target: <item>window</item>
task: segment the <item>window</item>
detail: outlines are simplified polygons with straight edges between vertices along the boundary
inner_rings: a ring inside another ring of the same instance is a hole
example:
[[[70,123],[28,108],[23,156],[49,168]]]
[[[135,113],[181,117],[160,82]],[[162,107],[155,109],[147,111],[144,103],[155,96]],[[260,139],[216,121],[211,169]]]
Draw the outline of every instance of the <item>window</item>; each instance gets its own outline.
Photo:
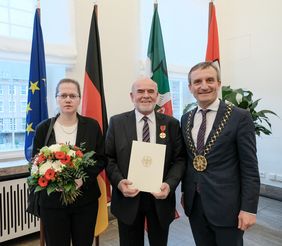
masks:
[[[36,1],[32,0],[0,0],[0,103],[0,130],[0,159],[23,157],[24,140],[26,125],[26,104],[28,92],[30,49],[33,30],[33,25]],[[41,1],[41,23],[45,48],[45,55],[47,78],[47,95],[54,95],[55,86],[58,81],[65,76],[66,67],[76,63],[76,55],[74,5],[74,1],[64,0],[58,1],[52,0]],[[48,112],[55,112],[55,101],[52,96],[48,102]],[[52,13],[52,18],[50,18],[50,13]]]
[[[9,87],[9,95],[14,95],[15,93],[15,87],[16,86],[12,85],[7,86]]]
[[[21,102],[20,105],[20,112],[26,112],[27,104],[27,102],[25,101],[23,102]]]
[[[24,142],[26,123],[26,115],[27,99],[29,68],[29,64],[24,62],[0,61],[0,84],[3,91],[2,95],[0,95],[0,124],[1,129],[0,138],[0,155],[3,156],[3,152],[16,151],[20,151],[22,157],[23,156]],[[46,66],[47,74],[47,94],[53,94],[55,89],[55,83],[65,76],[65,65],[50,65],[52,64]],[[55,112],[55,100],[48,102],[49,112]],[[54,84],[48,82],[48,77],[51,77]],[[5,95],[10,95],[9,97],[5,97]]]
[[[3,132],[4,126],[3,121],[4,120],[0,118],[0,132]],[[0,139],[0,145],[1,143],[1,137]]]
[[[25,131],[26,125],[26,118],[21,118],[21,126],[20,127],[21,131]]]
[[[32,1],[28,0],[23,0],[19,1],[13,0],[8,1],[0,1],[0,26],[1,34],[7,36],[17,38],[22,38],[29,39],[32,33],[32,26],[33,12],[32,10],[34,6]]]
[[[15,124],[15,118],[9,118],[9,129],[10,131],[14,131],[16,127]]]
[[[21,88],[21,95],[27,95],[27,85],[22,85]]]
[[[187,74],[185,73],[170,73],[169,77],[170,81],[170,87],[172,99],[173,109],[173,116],[178,119],[180,120],[182,115],[183,115],[183,111],[186,105],[194,101],[196,101],[195,100],[190,92],[188,88]]]
[[[9,104],[9,111],[11,112],[15,112],[15,102],[14,101],[10,101]]]

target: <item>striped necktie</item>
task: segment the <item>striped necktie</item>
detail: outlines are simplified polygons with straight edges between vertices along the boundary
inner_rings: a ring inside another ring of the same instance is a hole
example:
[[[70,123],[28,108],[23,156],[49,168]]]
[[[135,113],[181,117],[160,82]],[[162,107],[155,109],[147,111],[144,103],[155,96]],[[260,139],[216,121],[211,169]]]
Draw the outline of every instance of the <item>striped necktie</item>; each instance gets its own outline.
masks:
[[[199,129],[197,137],[197,150],[198,154],[202,154],[202,153],[204,150],[204,144],[206,128],[206,113],[211,110],[208,109],[206,110],[201,109],[200,111],[202,114],[202,122]]]
[[[148,121],[148,117],[146,116],[145,115],[142,119],[144,120],[143,131],[142,135],[143,137],[143,142],[150,142],[150,134]]]

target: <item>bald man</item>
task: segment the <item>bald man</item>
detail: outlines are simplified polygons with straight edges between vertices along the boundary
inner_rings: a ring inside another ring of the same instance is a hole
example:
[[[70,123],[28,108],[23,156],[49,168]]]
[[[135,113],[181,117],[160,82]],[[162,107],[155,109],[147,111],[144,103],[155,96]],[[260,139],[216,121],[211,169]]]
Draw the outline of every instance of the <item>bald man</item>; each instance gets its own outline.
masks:
[[[108,159],[107,173],[113,188],[112,192],[111,211],[118,219],[120,246],[144,246],[144,226],[145,216],[147,219],[148,235],[149,241],[151,246],[163,246],[167,245],[169,226],[175,217],[175,190],[180,181],[185,169],[185,152],[178,120],[172,117],[158,113],[154,111],[158,96],[158,91],[157,84],[152,80],[148,78],[142,78],[133,83],[130,96],[135,108],[132,111],[113,116],[110,120],[109,128],[106,137],[106,152]],[[149,127],[149,138],[151,143],[163,144],[166,145],[166,152],[163,176],[163,182],[158,193],[154,193],[142,192],[129,186],[133,183],[127,179],[132,143],[133,140],[143,141],[143,128],[145,123],[144,116],[146,116]]]

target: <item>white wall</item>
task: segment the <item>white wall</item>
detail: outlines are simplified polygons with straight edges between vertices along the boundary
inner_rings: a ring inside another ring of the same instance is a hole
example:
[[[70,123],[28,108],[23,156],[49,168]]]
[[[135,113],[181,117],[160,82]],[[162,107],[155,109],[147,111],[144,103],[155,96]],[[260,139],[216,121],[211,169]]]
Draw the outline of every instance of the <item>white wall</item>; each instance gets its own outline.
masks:
[[[282,0],[241,0],[233,1],[215,0],[220,38],[220,43],[222,79],[224,85],[230,85],[235,88],[241,87],[252,90],[255,98],[262,98],[259,108],[264,109],[271,109],[282,117],[282,110],[280,106],[280,97],[282,86],[282,77],[279,72],[282,68],[280,60],[282,56],[282,17],[281,13],[282,5]],[[146,13],[145,16],[141,16],[140,0],[106,1],[99,0],[99,25],[102,54],[104,82],[108,116],[132,109],[129,93],[131,84],[140,74],[140,59],[143,59],[146,52],[147,38],[141,36],[149,32],[152,15],[152,11]],[[194,27],[195,23],[199,24],[198,28],[205,28],[209,0],[202,0],[198,2],[203,9],[200,20],[193,16],[196,6],[194,1],[177,1],[177,3],[163,0],[159,1],[159,10],[167,56],[167,61],[172,61],[173,65],[188,68],[196,62],[204,59],[203,49],[198,49],[196,45],[202,44],[206,47],[207,30],[196,32]],[[282,178],[282,169],[280,152],[282,154],[282,140],[281,119],[270,116],[273,132],[272,136],[262,136],[257,139],[260,171],[265,175],[261,182],[282,187],[282,182],[269,180],[272,174]],[[93,7],[93,2],[88,0],[75,1],[78,56],[76,65],[68,72],[68,76],[77,79],[83,84],[86,53],[90,23]],[[147,22],[148,30],[140,29],[140,21]],[[174,45],[182,48],[183,52],[175,52]],[[164,6],[169,4],[170,11],[166,11]],[[153,9],[153,1],[147,1],[151,5]],[[179,36],[180,31],[185,34]]]
[[[259,104],[259,109],[269,109],[275,112],[282,118],[281,96],[282,84],[282,78],[281,74],[282,64],[281,60],[282,54],[282,17],[281,13],[282,7],[282,0],[245,0],[229,1],[219,0],[215,2],[217,9],[217,15],[220,38],[221,64],[223,84],[230,85],[235,88],[241,87],[252,90],[254,94],[254,99],[263,98]],[[282,187],[282,163],[281,159],[282,149],[282,141],[281,118],[270,116],[273,132],[272,136],[263,136],[257,138],[259,163],[260,172],[266,176],[260,181],[277,186]],[[276,174],[276,179],[281,179],[275,181],[271,180],[272,174]]]
[[[122,1],[98,1],[98,19],[101,47],[101,51],[103,67],[104,87],[106,99],[108,115],[109,116],[128,110],[133,109],[130,99],[129,94],[132,82],[139,76],[139,63],[138,59],[140,47],[139,14],[139,1],[124,0]],[[93,8],[93,1],[85,0],[75,1],[76,19],[76,31],[78,55],[77,60],[77,65],[67,72],[67,76],[74,78],[81,82],[82,88],[84,78],[86,54],[88,41],[89,30]]]

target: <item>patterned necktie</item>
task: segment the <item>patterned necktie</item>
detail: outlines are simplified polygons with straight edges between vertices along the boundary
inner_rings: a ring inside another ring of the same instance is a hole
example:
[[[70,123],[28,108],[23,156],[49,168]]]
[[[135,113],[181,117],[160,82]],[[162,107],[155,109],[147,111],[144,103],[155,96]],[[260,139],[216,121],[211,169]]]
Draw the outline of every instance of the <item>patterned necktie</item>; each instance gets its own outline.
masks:
[[[144,120],[143,131],[143,135],[142,133],[143,137],[143,142],[150,142],[150,134],[148,121],[148,117],[146,116],[145,115],[142,119]]]
[[[211,110],[205,110],[201,109],[200,111],[202,114],[202,122],[199,129],[197,137],[197,150],[198,154],[202,154],[202,153],[204,150],[204,144],[206,128],[206,113]]]

